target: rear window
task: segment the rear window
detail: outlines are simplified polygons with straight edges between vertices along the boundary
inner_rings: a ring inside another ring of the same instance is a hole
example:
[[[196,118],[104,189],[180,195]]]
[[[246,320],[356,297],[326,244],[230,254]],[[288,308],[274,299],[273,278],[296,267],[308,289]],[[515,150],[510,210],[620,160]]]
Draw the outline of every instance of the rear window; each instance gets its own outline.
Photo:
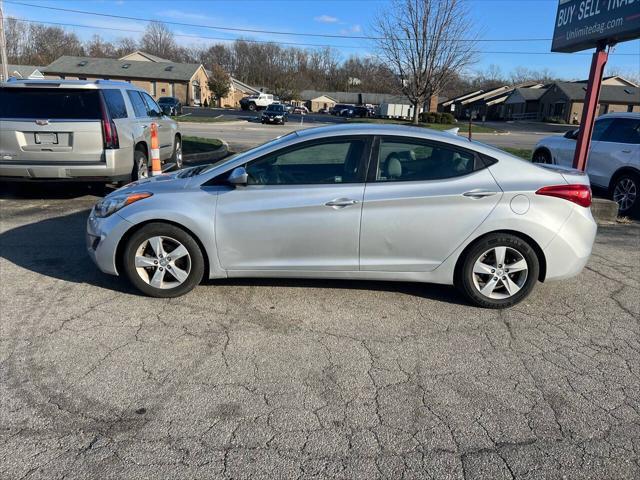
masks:
[[[28,88],[0,88],[0,118],[56,119],[101,119],[101,114],[98,90],[55,88]]]
[[[111,118],[114,119],[127,118],[127,111],[123,96],[120,90],[116,89],[106,89],[102,90],[104,98],[108,108]]]

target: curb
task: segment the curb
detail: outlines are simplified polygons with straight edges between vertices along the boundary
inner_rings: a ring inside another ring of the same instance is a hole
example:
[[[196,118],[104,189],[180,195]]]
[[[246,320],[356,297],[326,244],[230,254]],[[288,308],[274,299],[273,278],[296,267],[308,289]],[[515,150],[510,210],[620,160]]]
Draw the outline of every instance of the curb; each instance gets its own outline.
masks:
[[[618,205],[615,201],[599,198],[592,198],[591,211],[594,218],[598,224],[608,224],[615,223],[618,215]]]
[[[227,142],[223,141],[221,146],[214,150],[208,152],[204,152],[184,155],[183,160],[185,164],[194,164],[209,161],[216,161],[221,159],[227,156],[229,152],[229,147]]]

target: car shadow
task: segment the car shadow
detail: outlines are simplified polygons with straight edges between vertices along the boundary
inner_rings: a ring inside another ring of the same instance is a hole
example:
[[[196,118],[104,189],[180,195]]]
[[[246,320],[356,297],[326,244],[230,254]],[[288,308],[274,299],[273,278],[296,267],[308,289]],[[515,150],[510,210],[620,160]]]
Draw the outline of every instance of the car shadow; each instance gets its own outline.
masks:
[[[74,283],[84,283],[124,293],[135,293],[134,289],[123,279],[102,273],[88,256],[85,244],[86,221],[90,210],[83,210],[72,214],[50,218],[16,227],[0,234],[0,257],[20,267],[45,276]]]
[[[71,182],[44,182],[0,181],[0,199],[71,199],[89,195],[103,197],[112,191],[115,187],[101,183]]]
[[[86,220],[90,210],[83,210],[71,214],[42,220],[17,227],[0,234],[0,257],[20,267],[45,276],[74,283],[84,283],[124,293],[139,294],[126,279],[102,273],[93,263],[86,252],[85,239]],[[398,293],[460,305],[469,305],[454,288],[442,285],[402,282],[350,280],[278,279],[250,278],[246,279],[216,279],[203,281],[203,285],[256,286],[293,288],[321,288],[363,290]]]

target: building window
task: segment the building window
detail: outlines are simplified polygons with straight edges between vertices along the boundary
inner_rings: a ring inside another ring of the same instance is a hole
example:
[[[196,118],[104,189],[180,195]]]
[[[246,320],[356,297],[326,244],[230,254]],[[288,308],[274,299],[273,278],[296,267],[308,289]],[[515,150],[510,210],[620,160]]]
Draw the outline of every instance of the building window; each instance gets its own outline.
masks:
[[[628,113],[632,113],[633,111],[633,105],[628,105],[627,107],[627,111]]]
[[[171,97],[175,97],[175,86],[174,82],[171,82],[170,85],[170,95]]]
[[[78,80],[87,80],[87,78],[85,77],[78,77]]]
[[[156,81],[151,81],[151,90],[150,92],[152,96],[156,96]]]

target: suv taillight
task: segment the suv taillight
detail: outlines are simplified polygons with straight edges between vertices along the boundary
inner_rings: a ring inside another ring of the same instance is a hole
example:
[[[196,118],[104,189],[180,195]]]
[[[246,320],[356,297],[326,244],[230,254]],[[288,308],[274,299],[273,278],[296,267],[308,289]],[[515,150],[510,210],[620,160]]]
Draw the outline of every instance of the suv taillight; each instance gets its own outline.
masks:
[[[101,113],[101,121],[103,137],[103,144],[105,149],[119,149],[119,140],[116,126],[114,122],[110,117],[104,98],[101,93],[100,97]]]
[[[569,185],[560,185],[543,187],[536,191],[536,194],[555,197],[570,201],[585,208],[590,206],[592,202],[592,194],[589,186],[580,184],[571,184]]]

